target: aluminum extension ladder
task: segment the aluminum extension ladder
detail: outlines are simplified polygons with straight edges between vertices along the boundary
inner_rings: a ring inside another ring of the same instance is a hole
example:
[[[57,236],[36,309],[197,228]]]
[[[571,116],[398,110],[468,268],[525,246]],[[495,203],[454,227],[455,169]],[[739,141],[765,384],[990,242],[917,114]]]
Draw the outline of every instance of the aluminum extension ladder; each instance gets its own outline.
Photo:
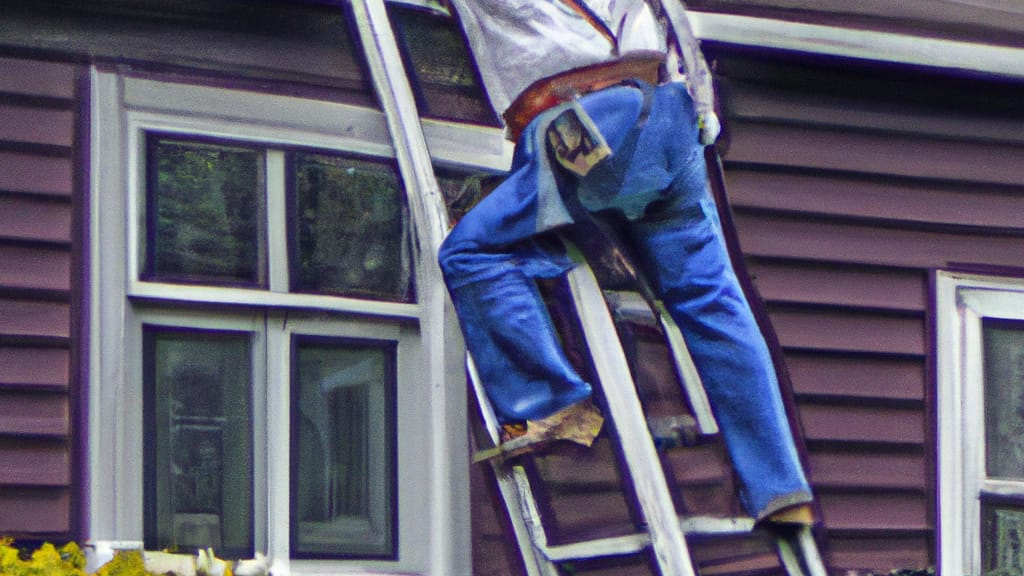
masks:
[[[571,246],[569,253],[576,252],[577,264],[568,274],[568,283],[585,342],[590,352],[596,375],[607,402],[606,420],[616,428],[625,470],[631,481],[646,531],[627,535],[561,545],[549,544],[531,482],[523,465],[517,460],[490,460],[528,576],[557,576],[559,563],[636,553],[649,548],[662,576],[694,576],[698,573],[692,561],[686,535],[742,535],[754,529],[752,518],[680,518],[677,514],[653,439],[609,307],[615,305],[619,314],[652,315],[646,300],[632,292],[606,297],[589,265]],[[679,329],[661,304],[655,301],[654,315],[663,330],[694,415],[699,434],[711,435],[719,431],[708,401]],[[789,576],[828,576],[810,527],[802,527],[791,538],[780,535],[775,541],[780,562]],[[500,426],[490,406],[472,358],[467,358],[467,367],[490,441],[498,445]]]

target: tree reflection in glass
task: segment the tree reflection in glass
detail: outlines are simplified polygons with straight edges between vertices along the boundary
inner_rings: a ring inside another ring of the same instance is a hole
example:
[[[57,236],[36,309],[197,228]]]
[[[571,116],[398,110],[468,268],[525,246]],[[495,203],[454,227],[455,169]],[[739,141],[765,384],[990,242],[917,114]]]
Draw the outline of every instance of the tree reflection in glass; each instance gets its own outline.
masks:
[[[293,291],[322,293],[406,302],[413,300],[408,221],[406,201],[394,168],[389,164],[325,154],[299,152],[294,154],[294,223],[292,245],[292,287]]]
[[[258,285],[262,283],[263,252],[262,225],[264,210],[264,164],[262,151],[244,148],[151,136],[149,140],[144,277],[149,280],[219,284]]]

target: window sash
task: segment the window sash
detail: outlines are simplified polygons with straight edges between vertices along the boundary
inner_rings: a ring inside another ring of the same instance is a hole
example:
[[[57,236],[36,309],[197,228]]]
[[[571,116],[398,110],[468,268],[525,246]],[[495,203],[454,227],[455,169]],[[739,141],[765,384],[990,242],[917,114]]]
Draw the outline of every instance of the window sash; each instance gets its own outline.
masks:
[[[286,363],[274,358],[286,326],[295,326],[303,318],[336,313],[367,321],[352,337],[375,337],[366,328],[381,325],[397,332],[399,340],[398,444],[399,558],[392,562],[363,561],[348,564],[383,573],[464,573],[469,567],[469,519],[458,495],[468,493],[468,472],[450,456],[466,452],[466,438],[460,427],[466,412],[457,324],[446,307],[443,286],[425,247],[416,280],[426,293],[417,305],[287,293],[287,277],[270,273],[270,290],[177,285],[138,281],[139,207],[146,131],[244,141],[281,148],[300,147],[394,157],[387,118],[381,112],[343,104],[123,76],[91,70],[90,197],[89,368],[89,538],[99,545],[142,546],[142,473],[132,471],[141,458],[141,405],[136,368],[124,361],[141,357],[137,328],[173,309],[186,309],[193,321],[209,309],[229,310],[236,323],[255,307],[268,313],[251,328],[267,340],[268,362],[259,368],[262,382]],[[443,223],[417,204],[430,203],[432,184],[421,173],[432,159],[437,166],[489,171],[508,169],[512,148],[500,130],[431,120],[419,122],[431,150],[406,142],[402,133],[413,129],[406,115],[390,122],[400,139],[399,148],[416,148],[416,163],[399,162],[412,210],[412,222],[421,245],[432,246],[434,240],[424,241]],[[289,560],[287,523],[268,523],[267,518],[288,518],[288,496],[266,486],[287,486],[287,400],[280,387],[257,397],[254,412],[266,415],[267,428],[254,428],[255,468],[267,470],[255,478],[256,550],[270,554],[275,574],[321,574],[339,571],[337,561]],[[284,172],[284,152],[268,155],[267,180],[285,181],[272,175]],[[282,259],[284,242],[268,238],[269,259]],[[284,218],[284,207],[267,204],[268,213]],[[225,329],[224,319],[211,318],[210,329]],[[267,330],[261,326],[275,323],[283,329]],[[285,231],[284,221],[269,230]]]
[[[136,224],[128,228],[127,265],[128,296],[132,298],[226,305],[232,304],[344,311],[396,318],[418,318],[421,310],[415,302],[401,302],[334,295],[298,293],[289,291],[288,212],[286,203],[288,178],[285,146],[295,146],[288,138],[282,142],[270,140],[259,125],[245,125],[212,120],[199,126],[191,118],[165,114],[137,113],[129,111],[126,115],[128,124],[129,154],[126,162],[129,174],[126,200],[128,221]],[[148,139],[164,135],[189,140],[205,139],[224,141],[226,145],[255,146],[264,149],[266,209],[261,229],[265,230],[266,255],[269,278],[268,287],[238,287],[164,282],[145,279],[142,272],[146,257],[146,232],[147,163]],[[335,143],[331,147],[317,149],[326,152],[358,158],[373,157],[374,146],[339,146]],[[352,121],[372,124],[374,117],[369,111],[363,110]],[[290,138],[301,138],[301,134],[292,134]],[[318,140],[311,134],[310,141]],[[414,223],[406,221],[410,228]]]
[[[291,558],[347,558],[360,557],[394,559],[396,551],[395,466],[395,432],[396,346],[387,340],[346,339],[292,335],[290,346],[292,383],[291,412]],[[314,354],[317,348],[322,353],[320,361],[340,360],[335,353],[346,355],[369,353],[355,364],[320,381],[320,394],[310,387],[303,355]],[[302,482],[326,472],[319,511],[324,516],[312,521],[301,519],[317,494],[302,492]],[[321,447],[328,465],[308,467],[306,442],[316,430],[330,437]],[[337,395],[353,396],[344,415],[338,413]],[[323,390],[324,384],[332,386],[331,391]],[[319,428],[313,431],[306,423]],[[346,486],[337,488],[335,481]],[[350,511],[351,504],[360,508]]]
[[[289,524],[283,520],[268,521],[268,517],[286,519],[291,517],[290,486],[293,465],[291,415],[293,409],[292,380],[294,369],[293,341],[297,338],[318,338],[338,342],[367,342],[394,347],[395,381],[398,387],[391,393],[400,414],[408,414],[424,401],[424,390],[415,377],[419,355],[419,332],[413,328],[373,321],[357,321],[340,316],[327,317],[319,313],[254,312],[246,314],[205,312],[193,310],[164,310],[137,306],[128,330],[134,343],[125,348],[129,382],[136,391],[125,395],[126,410],[135,414],[135,423],[127,422],[125,428],[143,430],[144,330],[188,330],[251,335],[253,441],[254,549],[276,551],[279,558],[291,558]],[[425,447],[419,442],[378,445],[378,456],[390,449],[390,481],[396,484],[393,501],[399,503],[393,517],[397,524],[392,526],[394,539],[404,532],[415,535],[427,504],[416,500],[420,485],[412,479],[422,475],[404,462],[413,462]],[[147,472],[143,467],[145,449],[143,435],[135,434],[124,438],[124,453],[119,455],[120,481],[133,488],[134,496],[126,494],[118,506],[137,515],[142,509],[146,495],[142,489]],[[392,417],[393,429],[386,432],[394,438],[426,425],[422,418],[413,417],[402,420]],[[314,560],[367,557],[366,553],[352,553],[299,555]],[[394,560],[394,554],[370,554],[386,560]],[[138,522],[137,539],[141,541],[144,531]]]
[[[148,549],[177,548],[187,550],[208,546],[229,557],[251,557],[253,553],[253,508],[255,503],[252,430],[254,424],[252,367],[258,352],[252,348],[253,334],[245,332],[184,329],[147,324],[142,327],[143,353],[143,376],[146,448],[144,462],[146,540]],[[218,355],[230,363],[211,365]],[[206,533],[193,540],[196,531]]]

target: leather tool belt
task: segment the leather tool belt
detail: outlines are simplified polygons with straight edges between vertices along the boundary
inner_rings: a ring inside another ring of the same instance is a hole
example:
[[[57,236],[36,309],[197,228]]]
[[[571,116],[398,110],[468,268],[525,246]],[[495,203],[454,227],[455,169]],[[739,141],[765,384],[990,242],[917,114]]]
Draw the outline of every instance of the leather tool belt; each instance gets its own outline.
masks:
[[[619,59],[588,66],[573,69],[536,81],[520,94],[502,115],[508,129],[507,136],[514,142],[518,140],[526,126],[539,114],[557,105],[590,93],[635,79],[656,85],[659,81],[659,73],[664,60],[663,53],[652,51],[631,52]]]

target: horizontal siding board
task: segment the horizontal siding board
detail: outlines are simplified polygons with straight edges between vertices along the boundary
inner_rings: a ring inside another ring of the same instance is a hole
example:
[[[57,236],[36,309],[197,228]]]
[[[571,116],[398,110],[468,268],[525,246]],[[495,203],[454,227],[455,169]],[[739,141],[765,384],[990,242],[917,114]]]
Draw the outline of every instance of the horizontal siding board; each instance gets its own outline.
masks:
[[[863,452],[823,451],[814,450],[809,453],[810,468],[813,472],[812,478],[815,488],[836,489],[862,489],[866,488],[887,489],[920,490],[928,484],[928,474],[927,463],[923,454],[903,451],[889,451],[880,448]]]
[[[30,442],[23,439],[0,438],[0,462],[4,462],[0,469],[0,485],[47,486],[68,486],[71,481],[71,462],[70,451],[65,442]]]
[[[44,393],[6,390],[0,392],[0,434],[35,436],[66,437],[70,430],[69,413],[69,400],[66,394]]]
[[[869,538],[834,537],[829,540],[826,559],[829,566],[837,573],[847,576],[868,576],[872,574],[888,574],[891,570],[904,569],[923,569],[934,564],[928,553],[932,543],[928,536],[909,536],[887,535],[883,537]]]
[[[796,303],[901,311],[924,312],[927,302],[927,276],[921,271],[833,265],[810,265],[805,263],[757,258],[747,262],[747,269],[754,281],[761,298],[770,303]]]
[[[814,404],[805,402],[798,407],[800,423],[806,440],[834,443],[843,442],[912,445],[922,445],[925,441],[925,416],[922,410],[910,408],[873,407],[844,404]]]
[[[730,558],[729,560],[709,565],[698,564],[700,576],[721,576],[755,574],[760,573],[770,574],[782,569],[777,554],[773,551],[765,551],[758,554]]]
[[[311,94],[315,98],[344,99],[363,105],[375,106],[371,88],[347,29],[344,14],[323,3],[283,4],[271,2],[200,2],[169,17],[161,17],[156,9],[143,10],[151,14],[118,14],[122,7],[96,2],[76,11],[48,10],[25,5],[6,10],[0,28],[6,44],[46,51],[52,50],[87,55],[97,62],[120,62],[131,60],[136,69],[173,67],[218,73],[221,79],[206,78],[206,82],[240,83],[256,90]],[[192,6],[227,6],[243,11],[189,15]],[[74,89],[67,89],[61,95],[71,98]],[[17,71],[26,75],[25,66]],[[9,89],[19,90],[15,82]],[[260,30],[265,25],[273,30]]]
[[[948,266],[952,262],[968,262],[1017,267],[1024,263],[1024,237],[1003,235],[925,231],[888,227],[879,227],[801,217],[754,213],[737,209],[735,216],[736,226],[744,252],[752,256],[798,259],[822,263],[828,262],[926,269]]]
[[[1024,150],[1015,145],[942,140],[881,133],[852,132],[844,129],[829,129],[745,122],[734,125],[728,153],[728,161],[774,166],[956,181],[1013,185],[1020,185],[1020,166],[1024,158]]]
[[[70,64],[0,57],[0,92],[4,92],[21,95],[70,99],[74,96],[78,67]]]
[[[897,315],[870,314],[830,309],[807,309],[782,308],[769,310],[772,324],[783,347],[789,349],[850,352],[866,352],[892,354],[923,355],[927,348],[924,335],[924,322],[921,317]]]
[[[912,401],[924,401],[926,386],[924,360],[912,358],[891,358],[862,356],[839,356],[793,352],[786,355],[786,363],[795,394],[852,399],[866,399]]]
[[[538,472],[548,485],[591,489],[618,490],[619,480],[616,467],[615,456],[609,441],[601,437],[587,450],[581,450],[573,446],[556,446],[542,458],[535,459]]]
[[[0,347],[0,388],[7,386],[17,386],[22,387],[31,386],[67,388],[69,382],[70,370],[70,352],[66,349],[56,348],[8,347]]]
[[[764,570],[778,567],[779,563],[774,542],[766,531],[758,532],[736,536],[701,537],[692,537],[688,539],[694,561],[698,563],[701,576],[709,574],[747,574],[751,570]]]
[[[630,517],[624,493],[616,490],[592,493],[570,493],[551,495],[547,503],[552,514],[551,521],[544,524],[551,529],[552,542],[561,544],[596,537],[605,537],[625,535],[635,533],[636,529]]]
[[[71,196],[72,186],[72,162],[70,157],[53,157],[14,152],[0,152],[0,191],[39,194],[66,197]]]
[[[683,485],[725,485],[731,482],[731,472],[727,456],[722,444],[705,444],[692,447],[664,451],[664,462],[669,468],[678,484]]]
[[[932,529],[928,519],[928,508],[931,501],[922,494],[867,492],[860,494],[836,494],[818,491],[817,497],[820,503],[825,524],[830,532],[839,531],[856,531],[873,530],[882,532],[887,531],[926,531]]]
[[[62,303],[6,299],[0,298],[0,337],[7,336],[41,337],[46,338],[68,338],[70,334],[70,320],[69,305]]]
[[[71,218],[72,208],[70,203],[41,200],[37,197],[7,196],[0,195],[0,237],[9,239],[61,243],[69,243],[71,239]]]
[[[70,263],[71,255],[67,249],[35,246],[13,245],[0,243],[0,288],[10,288],[27,290],[70,291],[71,269]]]
[[[62,534],[70,530],[71,497],[68,489],[14,489],[6,488],[0,491],[0,533],[15,536],[39,534]]]
[[[571,573],[575,576],[657,576],[652,563],[649,558],[649,554],[640,553],[621,556],[602,557],[571,562]],[[513,574],[525,574],[528,572],[522,571]]]
[[[0,103],[0,141],[68,147],[72,145],[74,134],[74,114],[71,110],[20,106]]]
[[[947,185],[899,180],[861,179],[836,175],[789,173],[735,169],[728,172],[727,179],[730,201],[734,208],[796,212],[849,218],[853,217],[941,226],[970,226],[1024,230],[1024,187],[1018,178],[1017,187],[974,185]],[[1016,161],[1024,163],[1024,153]]]
[[[733,122],[768,122],[877,131],[892,134],[906,134],[924,136],[936,136],[953,140],[965,139],[1024,144],[1024,118],[1013,120],[995,116],[983,117],[952,113],[948,109],[930,110],[899,102],[887,101],[882,105],[877,101],[866,101],[855,96],[817,93],[810,100],[805,92],[781,89],[767,89],[747,82],[731,80],[729,84],[729,98],[730,118]],[[965,123],[971,127],[969,132],[964,131]]]

